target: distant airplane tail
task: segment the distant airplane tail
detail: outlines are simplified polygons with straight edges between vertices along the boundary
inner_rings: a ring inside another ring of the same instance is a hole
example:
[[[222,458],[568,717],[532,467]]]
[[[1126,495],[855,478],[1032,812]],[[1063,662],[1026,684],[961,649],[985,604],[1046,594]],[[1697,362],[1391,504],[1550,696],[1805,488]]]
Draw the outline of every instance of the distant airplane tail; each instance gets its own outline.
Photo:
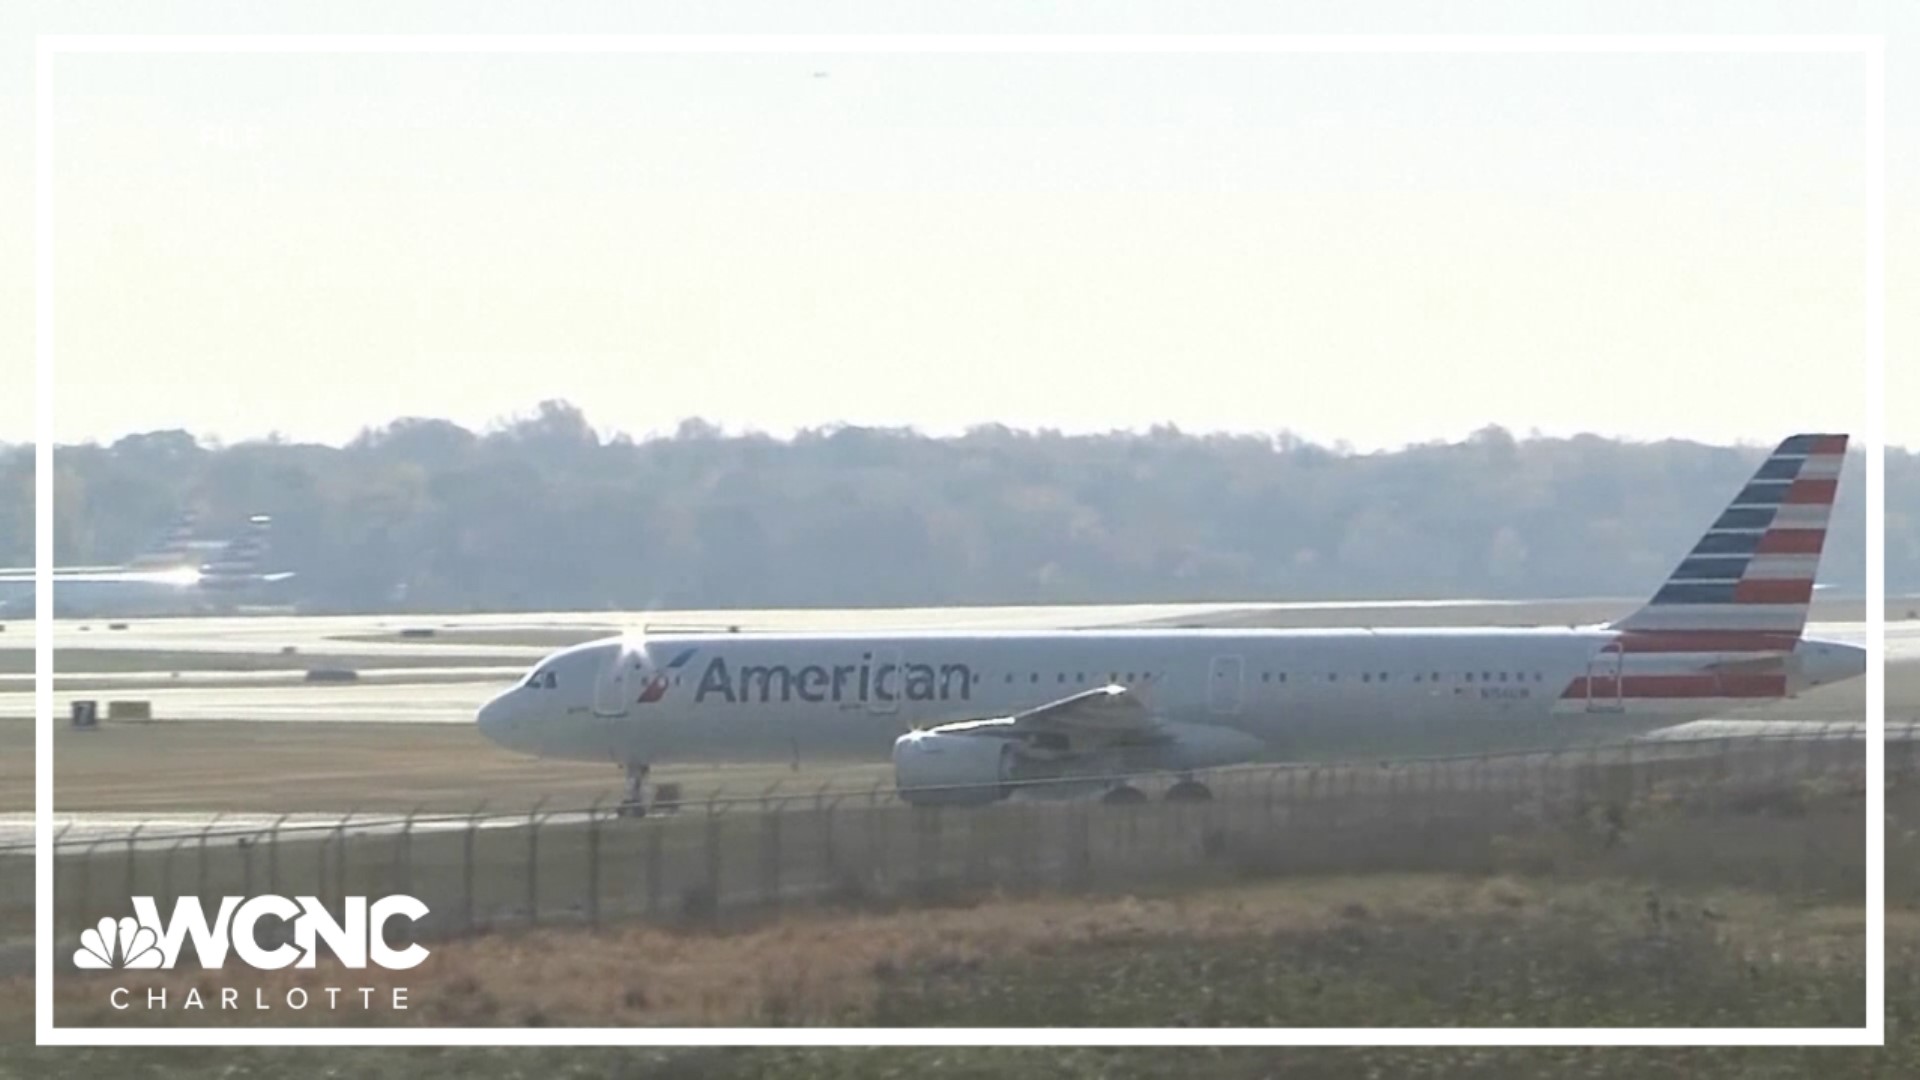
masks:
[[[1782,442],[1678,566],[1648,604],[1610,627],[1628,635],[1627,651],[1764,652],[1793,650],[1805,627],[1816,574],[1848,441],[1845,434],[1797,434]]]
[[[166,569],[190,565],[193,557],[193,547],[197,529],[197,513],[190,509],[179,514],[163,535],[152,545],[127,562],[128,569]]]
[[[282,580],[290,574],[264,574],[260,571],[268,555],[272,519],[269,515],[257,514],[249,518],[246,530],[226,544],[214,558],[202,565],[200,582],[203,587],[235,586],[263,581]]]

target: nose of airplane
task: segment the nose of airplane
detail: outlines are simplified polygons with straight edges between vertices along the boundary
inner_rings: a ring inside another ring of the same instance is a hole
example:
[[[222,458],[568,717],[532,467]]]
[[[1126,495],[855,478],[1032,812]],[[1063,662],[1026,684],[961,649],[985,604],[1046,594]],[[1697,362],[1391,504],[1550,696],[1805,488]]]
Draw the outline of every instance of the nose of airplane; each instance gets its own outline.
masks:
[[[494,697],[480,707],[476,714],[476,725],[481,734],[497,743],[506,744],[509,738],[513,707],[511,699],[514,691],[509,690]]]

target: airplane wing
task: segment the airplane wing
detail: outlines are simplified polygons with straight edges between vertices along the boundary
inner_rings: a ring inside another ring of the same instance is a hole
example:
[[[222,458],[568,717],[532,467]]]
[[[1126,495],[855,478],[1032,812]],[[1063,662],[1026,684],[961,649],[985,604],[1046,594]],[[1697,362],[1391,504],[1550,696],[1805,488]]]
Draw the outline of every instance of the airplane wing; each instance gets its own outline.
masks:
[[[1125,686],[1110,685],[1085,691],[1005,717],[947,723],[931,729],[944,734],[967,734],[1012,738],[1035,735],[1060,735],[1076,743],[1143,743],[1160,741],[1164,736],[1143,701]]]
[[[1110,685],[1076,694],[1014,715],[1012,727],[1040,731],[1054,731],[1066,734],[1097,734],[1113,736],[1149,733],[1155,725],[1144,703],[1124,686]]]

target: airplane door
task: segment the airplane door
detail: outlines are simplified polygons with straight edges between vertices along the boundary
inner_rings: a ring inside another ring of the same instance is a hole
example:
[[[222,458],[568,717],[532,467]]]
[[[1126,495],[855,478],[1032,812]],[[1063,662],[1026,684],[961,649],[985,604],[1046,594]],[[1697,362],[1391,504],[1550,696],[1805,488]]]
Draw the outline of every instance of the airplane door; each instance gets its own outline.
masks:
[[[1587,694],[1586,711],[1600,713],[1618,713],[1624,711],[1623,682],[1624,650],[1618,641],[1609,644],[1588,659],[1586,684]]]
[[[611,658],[598,675],[594,690],[593,711],[596,716],[608,718],[623,717],[630,711],[638,659],[637,654],[626,650],[622,650]]]
[[[1228,715],[1240,713],[1243,702],[1243,658],[1239,656],[1222,656],[1213,658],[1210,666],[1208,695],[1210,711],[1216,714]]]
[[[874,648],[871,663],[871,679],[866,697],[869,712],[878,715],[891,715],[898,712],[900,700],[904,697],[905,683],[902,651],[897,645]]]

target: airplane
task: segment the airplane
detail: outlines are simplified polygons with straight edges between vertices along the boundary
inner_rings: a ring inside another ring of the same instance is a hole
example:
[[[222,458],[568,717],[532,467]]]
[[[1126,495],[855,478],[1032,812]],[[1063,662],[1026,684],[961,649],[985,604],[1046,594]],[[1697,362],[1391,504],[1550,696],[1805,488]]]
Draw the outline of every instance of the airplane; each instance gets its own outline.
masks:
[[[160,612],[195,610],[218,598],[223,600],[245,590],[291,579],[294,572],[263,572],[258,568],[265,558],[273,518],[262,513],[250,516],[247,529],[238,536],[216,543],[194,539],[190,513],[177,520],[161,543],[122,565],[98,567],[57,567],[53,572],[56,604],[63,609],[104,614],[127,614],[136,610]],[[0,592],[14,593],[0,602],[0,614],[31,613],[33,606],[34,571],[30,568],[0,571]]]
[[[1113,803],[1146,798],[1124,777],[1173,773],[1165,799],[1210,799],[1198,770],[1352,744],[1355,738],[1450,740],[1480,750],[1621,738],[1782,698],[1864,674],[1866,653],[1859,646],[1803,636],[1814,580],[1848,441],[1844,434],[1798,434],[1781,442],[1645,605],[1613,623],[1575,627],[1352,629],[1133,629],[998,632],[840,633],[635,633],[555,651],[476,712],[477,730],[502,747],[541,757],[612,762],[627,774],[621,814],[643,814],[647,772],[658,761],[721,749],[781,756],[803,744],[822,753],[891,745],[896,791],[910,803],[988,804],[1015,793],[1087,784]]]
[[[152,545],[122,564],[55,567],[54,575],[83,575],[172,570],[188,565],[196,558],[196,552],[206,550],[209,544],[195,537],[197,514],[189,509],[181,513]],[[35,567],[0,568],[0,583],[33,579]],[[219,548],[224,543],[214,543],[212,547]]]

